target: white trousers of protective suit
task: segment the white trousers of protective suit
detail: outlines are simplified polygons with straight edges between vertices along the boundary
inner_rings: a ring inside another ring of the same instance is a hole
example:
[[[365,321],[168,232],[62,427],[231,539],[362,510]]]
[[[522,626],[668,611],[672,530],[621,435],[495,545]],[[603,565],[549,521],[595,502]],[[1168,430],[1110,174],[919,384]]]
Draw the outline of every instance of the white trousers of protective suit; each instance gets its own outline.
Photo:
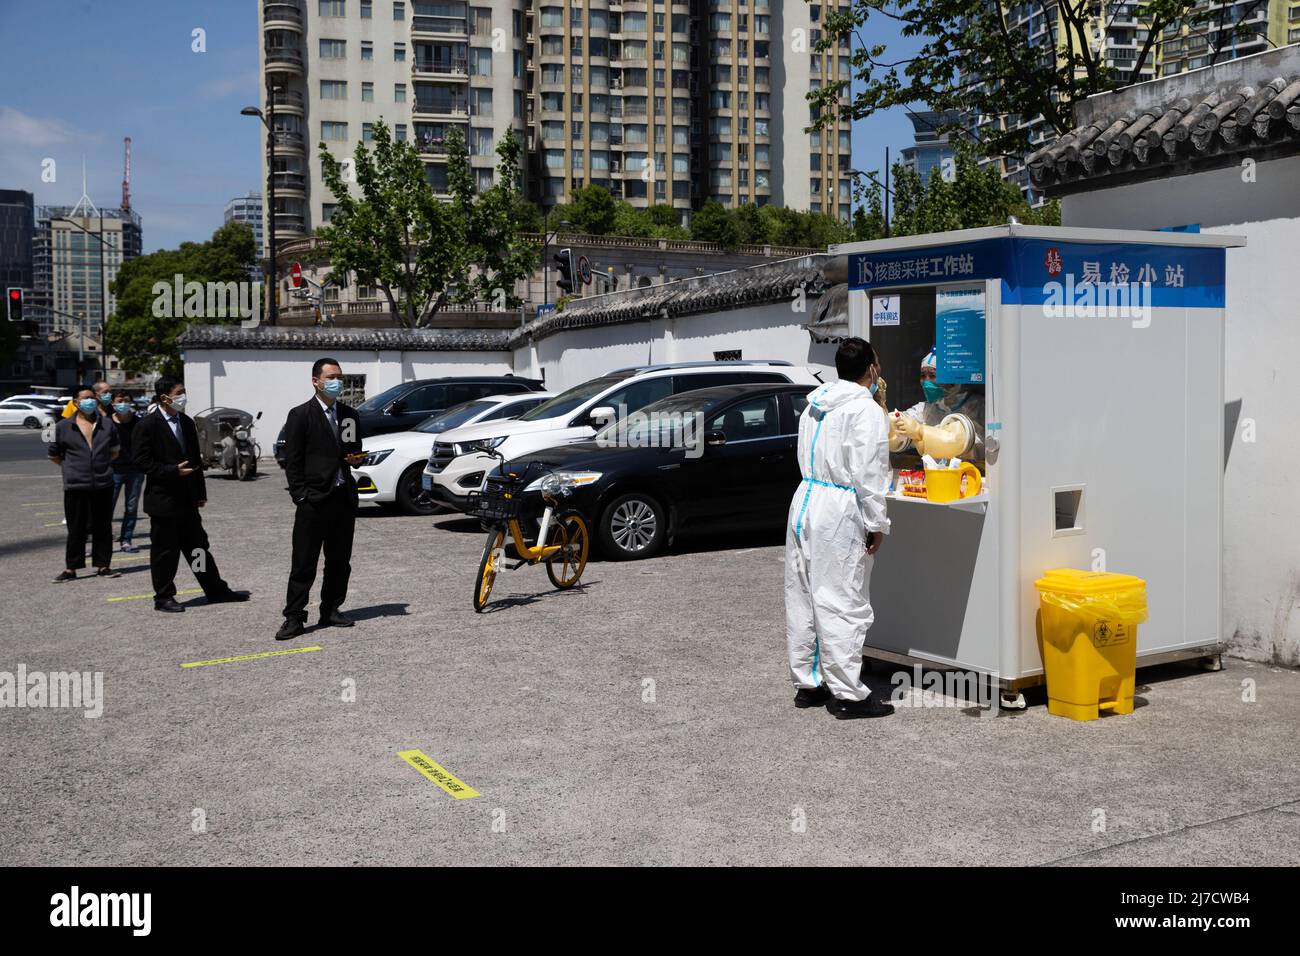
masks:
[[[869,580],[874,558],[865,551],[866,531],[853,490],[804,480],[792,502],[786,542],[785,590],[787,645],[790,670],[797,688],[815,688],[823,682],[838,700],[864,700],[870,692],[860,679],[863,643],[874,616],[869,599]]]

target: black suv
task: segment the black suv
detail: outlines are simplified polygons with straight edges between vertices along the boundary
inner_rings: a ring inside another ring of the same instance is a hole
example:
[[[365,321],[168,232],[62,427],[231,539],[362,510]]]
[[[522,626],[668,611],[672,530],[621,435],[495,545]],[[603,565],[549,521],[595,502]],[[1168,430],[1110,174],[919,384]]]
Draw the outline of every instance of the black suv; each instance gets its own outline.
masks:
[[[431,415],[465,402],[491,395],[541,390],[545,385],[539,380],[508,375],[503,376],[455,377],[416,380],[395,386],[361,403],[357,408],[360,420],[361,438],[409,430]]]

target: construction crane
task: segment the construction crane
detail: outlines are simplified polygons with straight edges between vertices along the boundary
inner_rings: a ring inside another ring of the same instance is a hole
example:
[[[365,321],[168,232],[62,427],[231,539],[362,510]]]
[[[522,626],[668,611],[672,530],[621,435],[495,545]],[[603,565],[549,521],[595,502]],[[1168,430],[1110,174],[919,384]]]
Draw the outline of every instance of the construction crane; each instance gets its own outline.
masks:
[[[130,170],[131,148],[131,138],[128,136],[124,138],[124,177],[122,183],[122,187],[121,206],[123,210],[129,210],[130,206]]]

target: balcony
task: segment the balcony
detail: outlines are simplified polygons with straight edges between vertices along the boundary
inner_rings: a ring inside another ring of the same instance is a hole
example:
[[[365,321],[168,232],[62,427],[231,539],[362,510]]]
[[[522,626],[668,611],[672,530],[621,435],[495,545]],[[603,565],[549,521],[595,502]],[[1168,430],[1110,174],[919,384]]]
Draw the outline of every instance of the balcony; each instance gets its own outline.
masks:
[[[281,190],[301,192],[305,193],[307,189],[306,175],[301,172],[278,171],[273,173],[272,180],[277,191]]]
[[[449,118],[465,118],[469,116],[468,99],[460,99],[425,101],[417,100],[412,107],[412,115]]]
[[[299,48],[291,47],[280,47],[265,50],[265,68],[268,73],[275,72],[286,72],[298,74],[303,73],[304,61],[302,52]]]
[[[270,101],[277,112],[287,111],[302,114],[305,109],[305,101],[302,93],[298,91],[280,89],[272,92]]]
[[[411,70],[414,80],[442,80],[464,82],[468,80],[467,59],[417,61],[412,64]]]
[[[306,234],[306,217],[300,214],[282,213],[275,213],[274,218],[275,230],[280,234],[293,233]]]
[[[292,0],[265,0],[262,6],[264,27],[289,28],[301,31],[303,24],[303,14],[300,5]]]
[[[468,35],[467,19],[461,18],[416,15],[413,19],[411,30],[413,36],[427,35],[432,36],[443,36],[464,37]]]
[[[273,147],[275,151],[282,151],[303,152],[305,144],[304,135],[300,132],[277,130],[273,136]]]

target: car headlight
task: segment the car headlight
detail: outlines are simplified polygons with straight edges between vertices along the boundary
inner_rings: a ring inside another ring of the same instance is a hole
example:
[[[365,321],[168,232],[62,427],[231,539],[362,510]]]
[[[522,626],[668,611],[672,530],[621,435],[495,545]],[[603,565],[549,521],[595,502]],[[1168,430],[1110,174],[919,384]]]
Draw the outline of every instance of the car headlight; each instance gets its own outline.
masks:
[[[545,493],[567,495],[577,488],[586,486],[594,483],[602,477],[602,473],[590,471],[556,471],[536,479],[525,488],[525,492],[539,491]]]
[[[368,452],[362,464],[362,466],[375,466],[381,463],[392,454],[394,449],[385,449]]]
[[[467,442],[453,443],[453,450],[456,456],[479,452],[483,446],[489,449],[497,449],[506,439],[506,435],[493,438]]]

